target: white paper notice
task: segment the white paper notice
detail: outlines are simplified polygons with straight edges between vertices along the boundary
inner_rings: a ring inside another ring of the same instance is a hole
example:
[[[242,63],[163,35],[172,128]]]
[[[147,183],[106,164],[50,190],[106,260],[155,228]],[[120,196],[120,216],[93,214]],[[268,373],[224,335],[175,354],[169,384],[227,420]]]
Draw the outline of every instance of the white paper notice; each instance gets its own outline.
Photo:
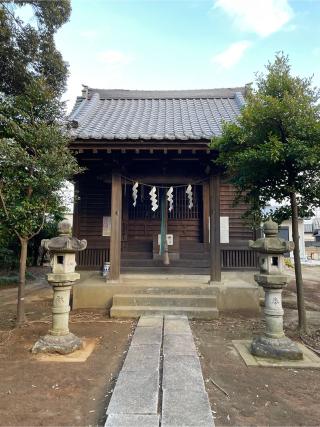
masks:
[[[111,236],[111,216],[103,216],[103,223],[102,232],[102,236]]]
[[[227,217],[220,217],[220,243],[229,243],[229,217],[225,216]]]

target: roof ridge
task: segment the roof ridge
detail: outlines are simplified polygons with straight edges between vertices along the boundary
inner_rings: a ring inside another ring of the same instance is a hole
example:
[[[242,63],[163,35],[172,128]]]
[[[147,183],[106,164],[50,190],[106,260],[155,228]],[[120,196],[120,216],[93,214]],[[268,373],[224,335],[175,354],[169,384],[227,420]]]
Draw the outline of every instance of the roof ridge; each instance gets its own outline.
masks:
[[[242,87],[224,88],[177,90],[138,90],[116,89],[110,89],[88,88],[88,99],[91,99],[94,94],[98,94],[101,99],[190,99],[223,98],[236,98],[236,93],[245,94],[245,86]]]

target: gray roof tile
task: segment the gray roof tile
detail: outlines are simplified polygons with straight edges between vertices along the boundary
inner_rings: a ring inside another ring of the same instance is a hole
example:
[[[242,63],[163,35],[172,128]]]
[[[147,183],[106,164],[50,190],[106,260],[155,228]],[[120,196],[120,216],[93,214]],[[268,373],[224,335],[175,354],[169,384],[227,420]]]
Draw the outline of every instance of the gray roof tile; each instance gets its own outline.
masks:
[[[212,136],[220,135],[223,121],[235,121],[244,103],[244,88],[229,89],[194,90],[184,91],[134,91],[120,90],[88,89],[87,97],[78,97],[72,112],[69,117],[70,121],[76,124],[71,130],[72,137],[76,139],[113,140],[134,140],[138,139],[149,140],[153,139],[162,140],[197,140],[201,139],[210,140]]]

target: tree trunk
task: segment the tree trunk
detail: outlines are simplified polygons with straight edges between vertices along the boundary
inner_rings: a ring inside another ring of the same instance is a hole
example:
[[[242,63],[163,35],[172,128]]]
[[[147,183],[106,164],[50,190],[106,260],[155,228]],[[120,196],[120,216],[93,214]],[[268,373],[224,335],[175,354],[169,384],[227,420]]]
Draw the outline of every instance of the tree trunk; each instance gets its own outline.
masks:
[[[305,307],[304,298],[304,292],[302,274],[300,255],[299,233],[298,228],[298,208],[295,193],[291,193],[290,198],[291,202],[292,220],[292,233],[294,245],[294,252],[295,275],[296,281],[297,301],[298,315],[299,331],[303,334],[307,333],[307,324]]]
[[[21,326],[25,321],[25,308],[24,299],[25,293],[26,271],[27,254],[28,244],[28,240],[24,238],[20,238],[21,251],[20,254],[19,277],[18,295],[17,312],[17,318],[16,325]]]

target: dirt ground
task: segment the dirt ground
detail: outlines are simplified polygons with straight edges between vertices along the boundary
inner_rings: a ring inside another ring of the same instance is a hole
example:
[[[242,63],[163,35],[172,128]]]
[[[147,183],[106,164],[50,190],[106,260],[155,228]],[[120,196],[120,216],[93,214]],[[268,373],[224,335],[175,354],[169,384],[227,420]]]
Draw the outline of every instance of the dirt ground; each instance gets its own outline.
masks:
[[[263,331],[264,325],[262,320],[246,318],[234,312],[233,316],[223,317],[210,322],[192,321],[192,328],[198,349],[211,406],[214,411],[215,422],[216,426],[320,426],[320,370],[306,369],[247,367],[232,344],[232,340],[243,339],[250,339]],[[305,291],[305,301],[310,332],[311,337],[303,339],[320,353],[320,267],[303,267],[303,272]],[[297,332],[298,316],[297,318],[294,272],[290,271],[292,279],[284,292],[285,322],[285,328],[286,334],[297,341],[301,341]],[[212,380],[228,394],[228,396],[215,385]]]
[[[251,367],[247,367],[233,346],[231,341],[235,339],[248,339],[263,329],[262,322],[255,319],[245,319],[238,315],[234,318],[230,317],[208,322],[192,322],[192,328],[199,351],[206,387],[214,414],[216,426],[320,426],[320,407],[319,403],[320,391],[320,370]],[[211,379],[229,395],[229,397],[211,382]]]
[[[103,425],[105,411],[132,336],[136,322],[132,320],[111,320],[101,311],[78,311],[71,313],[70,330],[81,337],[97,338],[98,342],[93,352],[85,362],[73,363],[40,362],[30,353],[30,349],[39,336],[44,335],[50,326],[52,293],[51,289],[43,278],[43,271],[35,271],[36,280],[27,286],[26,307],[28,322],[22,329],[14,329],[16,288],[0,288],[0,426],[90,426]],[[236,314],[213,321],[195,321],[191,322],[203,369],[206,384],[217,426],[234,426],[263,425],[274,426],[320,426],[320,370],[299,370],[279,368],[247,368],[232,345],[231,340],[249,338],[263,330],[263,323],[259,318],[251,319]],[[320,267],[304,268],[308,314],[313,334],[320,330],[320,302],[319,297]],[[298,339],[296,331],[297,313],[295,306],[294,281],[292,280],[285,294],[286,328],[287,334]],[[228,394],[229,398],[209,380],[217,383]]]
[[[28,322],[22,329],[14,329],[16,289],[9,287],[0,290],[0,426],[88,426],[103,425],[105,418],[105,412],[116,379],[126,354],[136,322],[132,320],[112,320],[106,317],[105,313],[97,311],[91,312],[87,311],[75,312],[71,314],[70,330],[80,337],[97,338],[97,343],[94,350],[86,362],[63,363],[38,361],[29,351],[38,338],[47,332],[50,325],[51,314],[52,290],[43,279],[43,274],[39,274],[37,281],[27,286],[26,307]]]

